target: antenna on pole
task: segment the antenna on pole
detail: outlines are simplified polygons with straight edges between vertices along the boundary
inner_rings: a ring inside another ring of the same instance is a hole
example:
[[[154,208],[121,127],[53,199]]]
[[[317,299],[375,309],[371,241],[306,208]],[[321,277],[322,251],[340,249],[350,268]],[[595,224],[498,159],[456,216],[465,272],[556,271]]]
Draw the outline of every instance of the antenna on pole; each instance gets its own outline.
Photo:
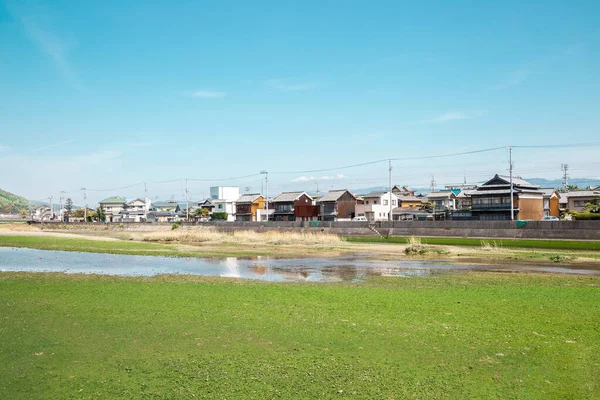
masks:
[[[84,223],[87,223],[87,199],[86,188],[82,188],[82,189],[84,193]]]
[[[512,161],[512,146],[508,146],[509,152],[509,162],[510,184],[510,188],[511,210],[511,220],[514,220],[514,198],[513,177],[513,169],[514,165]]]
[[[435,192],[435,188],[436,184],[434,175],[432,175],[430,190],[430,192]]]

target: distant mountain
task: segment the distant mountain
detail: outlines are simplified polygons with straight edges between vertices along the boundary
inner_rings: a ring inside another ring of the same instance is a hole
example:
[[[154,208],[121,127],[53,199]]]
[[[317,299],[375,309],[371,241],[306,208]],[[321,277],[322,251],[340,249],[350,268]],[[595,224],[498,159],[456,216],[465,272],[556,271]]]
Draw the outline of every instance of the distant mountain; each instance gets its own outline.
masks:
[[[25,209],[29,209],[33,206],[28,200],[22,197],[0,189],[0,213],[11,214],[17,214],[20,210]]]
[[[525,178],[525,180],[531,183],[538,185],[543,188],[562,188],[562,179],[549,180],[541,178]],[[571,185],[577,186],[580,188],[585,189],[589,187],[595,187],[600,186],[600,179],[574,178],[568,180],[568,184]]]

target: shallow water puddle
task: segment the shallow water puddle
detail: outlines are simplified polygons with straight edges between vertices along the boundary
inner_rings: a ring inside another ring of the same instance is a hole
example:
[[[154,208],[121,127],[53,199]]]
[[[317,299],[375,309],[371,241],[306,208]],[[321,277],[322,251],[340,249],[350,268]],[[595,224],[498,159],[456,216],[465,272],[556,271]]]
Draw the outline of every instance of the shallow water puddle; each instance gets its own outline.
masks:
[[[95,274],[133,276],[153,276],[163,274],[182,274],[229,277],[274,281],[312,281],[316,282],[359,281],[372,276],[406,277],[415,276],[429,276],[467,270],[546,272],[577,274],[592,274],[599,275],[600,271],[588,269],[573,269],[556,266],[533,267],[527,266],[495,266],[460,264],[447,261],[417,260],[388,261],[364,259],[353,257],[291,259],[278,259],[267,257],[245,258],[186,258],[126,255],[55,251],[20,248],[0,248],[0,271],[84,273]]]

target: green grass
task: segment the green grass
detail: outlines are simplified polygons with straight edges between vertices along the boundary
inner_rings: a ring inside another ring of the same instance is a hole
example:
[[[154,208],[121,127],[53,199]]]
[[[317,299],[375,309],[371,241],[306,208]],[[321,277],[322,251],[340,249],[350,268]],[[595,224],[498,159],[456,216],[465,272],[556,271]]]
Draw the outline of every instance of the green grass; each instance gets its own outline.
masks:
[[[52,236],[31,236],[9,235],[0,235],[0,247],[17,247],[32,248],[44,250],[54,250],[99,253],[134,255],[170,256],[175,257],[201,257],[224,256],[240,256],[261,255],[261,251],[254,250],[243,250],[239,249],[228,251],[206,251],[200,248],[192,250],[182,250],[175,245],[156,243],[134,241],[116,240],[99,240],[72,238],[64,238]]]
[[[0,393],[6,399],[57,398],[99,399],[258,398],[399,398],[572,399],[600,397],[600,278],[504,274],[465,274],[433,278],[375,279],[362,284],[280,284],[192,277],[125,278],[52,274],[0,273]]]
[[[573,241],[551,240],[510,239],[482,239],[460,238],[421,238],[422,244],[437,245],[464,246],[480,247],[482,241],[495,242],[499,246],[507,248],[540,249],[573,250],[600,251],[600,241]],[[378,243],[401,244],[407,244],[408,238],[404,237],[393,237],[389,238],[371,237],[349,237],[345,239],[350,242],[365,243]]]

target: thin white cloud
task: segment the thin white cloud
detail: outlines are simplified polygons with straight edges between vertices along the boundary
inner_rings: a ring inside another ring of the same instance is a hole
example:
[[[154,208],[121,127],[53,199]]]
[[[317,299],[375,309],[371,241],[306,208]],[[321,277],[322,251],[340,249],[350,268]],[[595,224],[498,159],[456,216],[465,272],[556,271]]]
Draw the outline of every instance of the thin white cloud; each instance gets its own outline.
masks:
[[[226,97],[227,93],[219,91],[202,90],[191,93],[193,97],[195,97],[207,99],[216,98],[221,98]]]
[[[345,178],[346,177],[342,174],[335,174],[337,175],[329,176],[323,176],[319,177],[311,176],[301,176],[294,179],[290,182],[303,182],[320,181],[337,180]]]
[[[83,86],[77,74],[73,70],[68,60],[65,42],[56,34],[45,28],[40,20],[49,18],[45,15],[41,15],[28,12],[24,9],[21,2],[18,7],[16,2],[6,1],[7,9],[10,13],[21,25],[26,35],[42,52],[46,54],[63,77],[67,80],[74,86],[80,90]]]
[[[9,149],[9,147],[8,146],[0,145],[0,152],[8,151]]]
[[[315,83],[305,82],[298,82],[293,80],[287,79],[272,79],[267,81],[267,86],[271,87],[275,89],[287,91],[305,91],[313,89],[319,86]]]
[[[476,113],[469,113],[461,111],[452,111],[443,113],[432,118],[423,120],[417,121],[417,123],[427,123],[431,124],[444,123],[463,120],[474,119],[484,114],[480,112]]]
[[[47,145],[26,151],[19,154],[17,155],[27,155],[35,153],[52,148],[67,144],[75,141],[77,139],[69,139],[67,140]]]

